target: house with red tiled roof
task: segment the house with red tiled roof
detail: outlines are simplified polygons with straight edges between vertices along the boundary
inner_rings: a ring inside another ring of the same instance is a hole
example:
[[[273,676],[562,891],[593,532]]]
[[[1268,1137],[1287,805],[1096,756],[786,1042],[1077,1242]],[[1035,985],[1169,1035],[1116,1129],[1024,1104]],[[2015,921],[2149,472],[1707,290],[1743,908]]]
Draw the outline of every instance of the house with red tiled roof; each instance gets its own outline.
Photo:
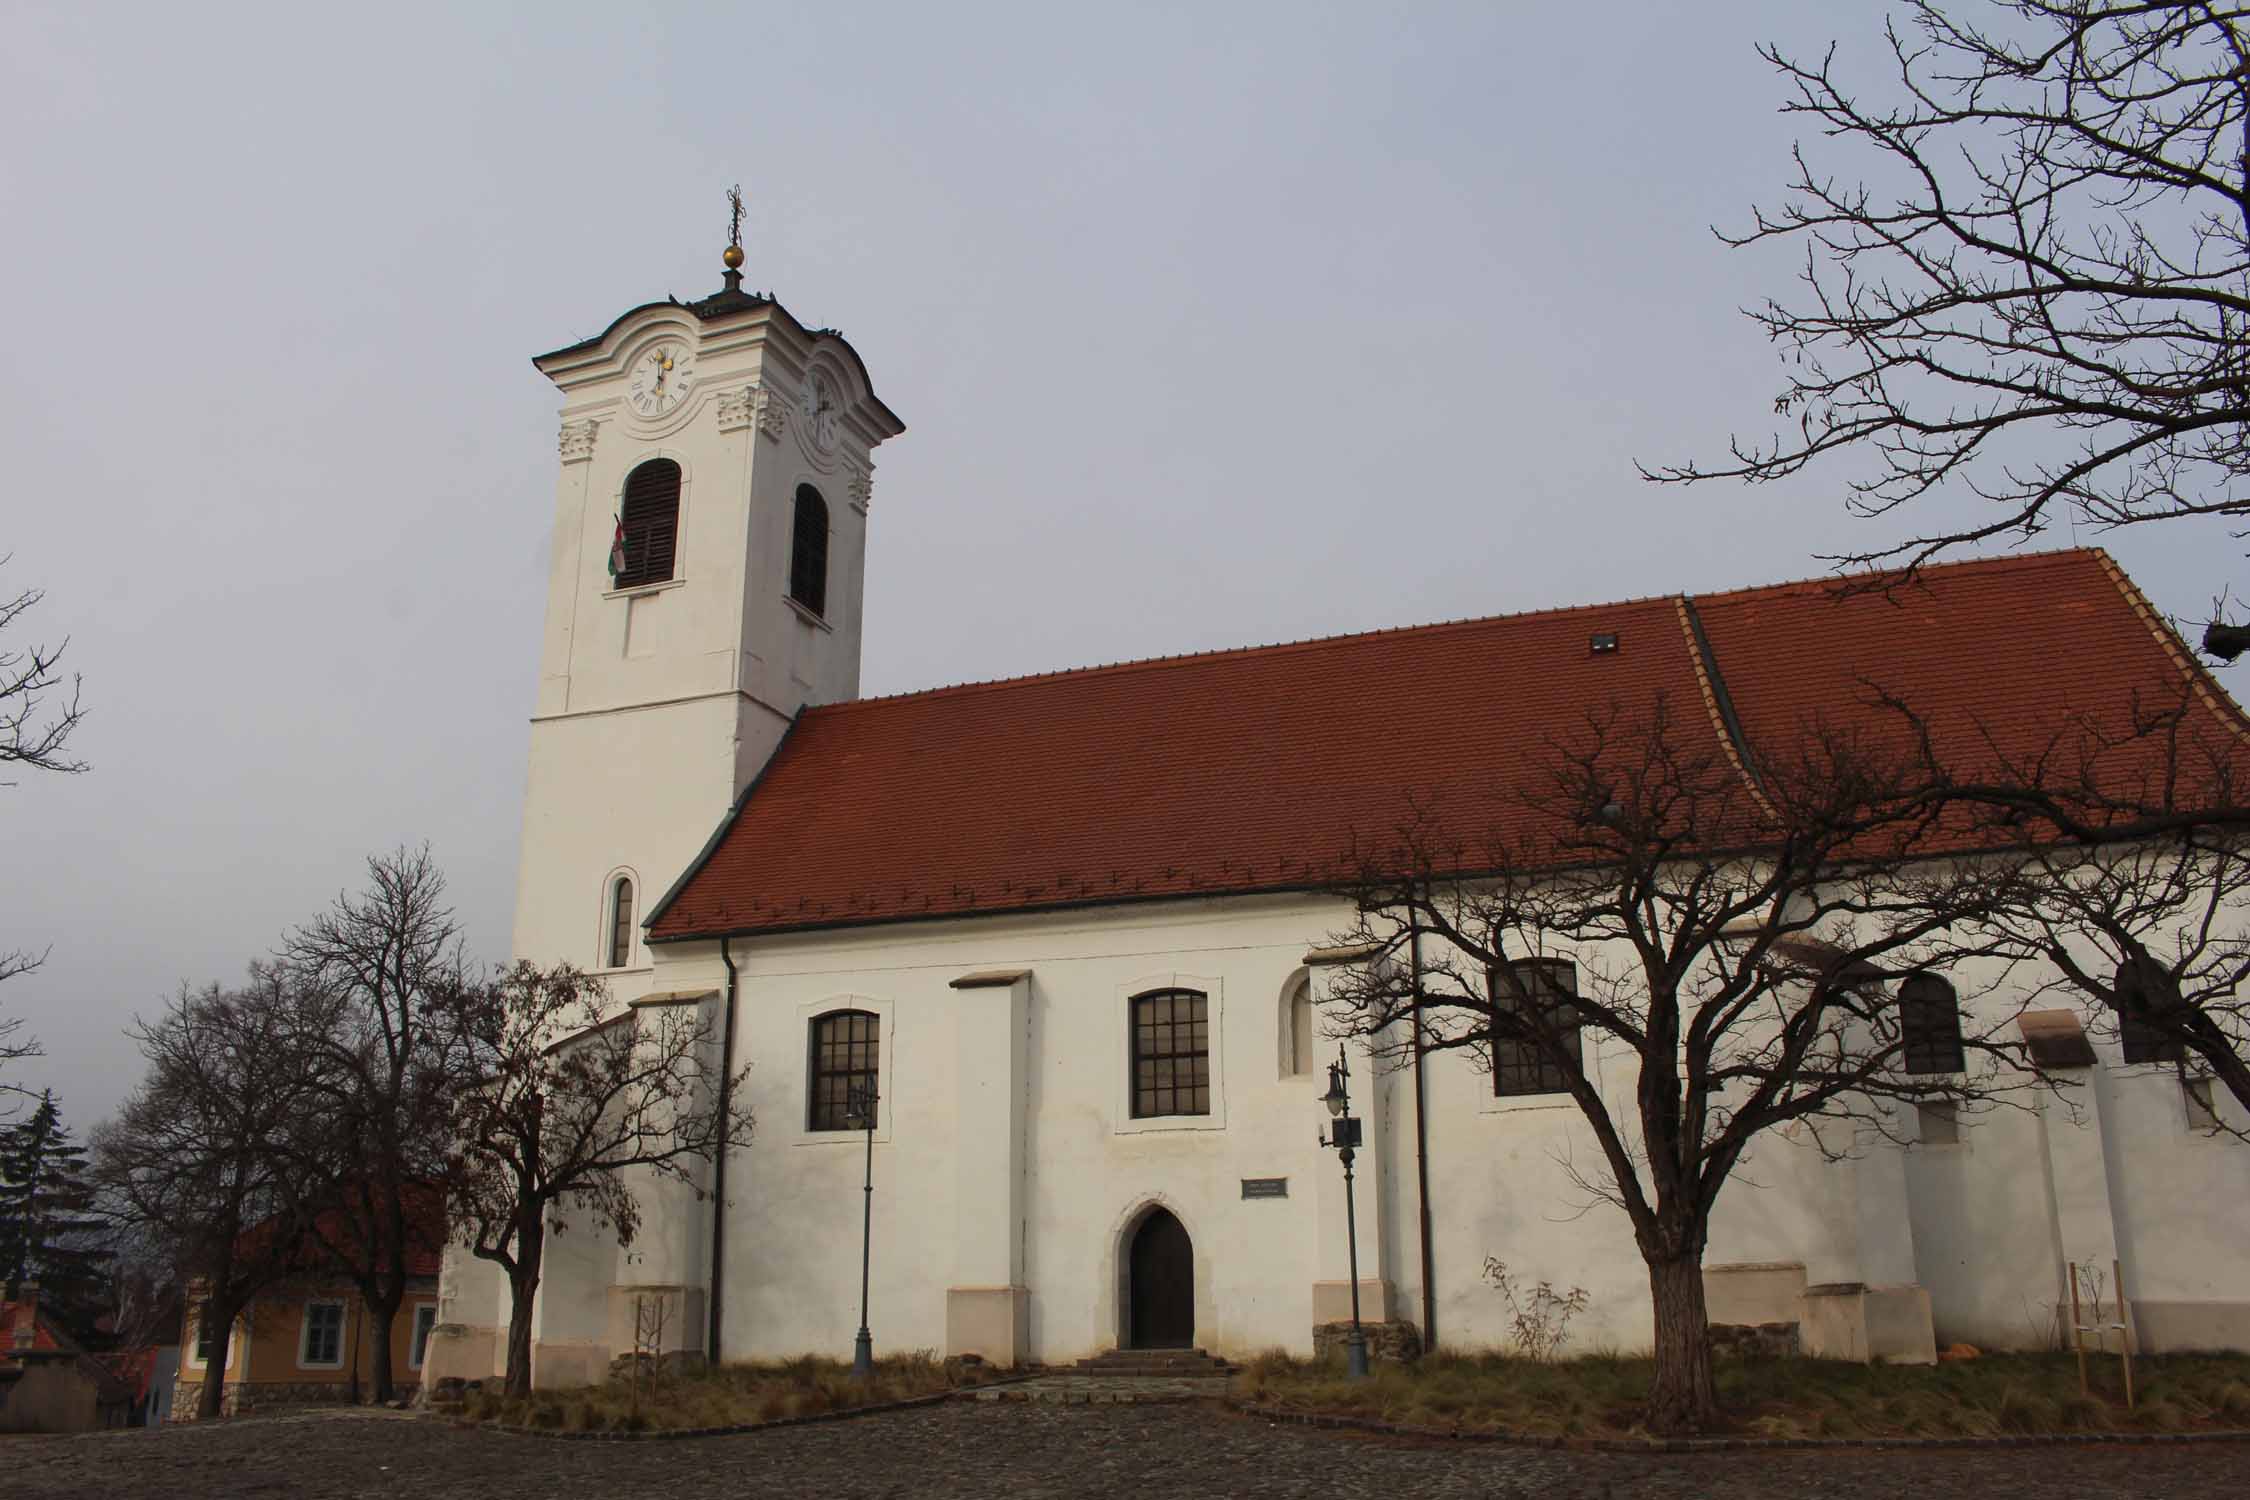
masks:
[[[0,1433],[80,1432],[127,1425],[132,1416],[135,1397],[133,1384],[99,1356],[89,1354],[70,1334],[40,1310],[38,1283],[23,1282],[14,1301],[0,1301]]]
[[[318,1242],[349,1244],[350,1223],[334,1209],[322,1216],[289,1263],[303,1267],[260,1292],[238,1318],[225,1344],[223,1409],[228,1415],[282,1403],[352,1399],[372,1390],[376,1326],[363,1293],[320,1250]],[[437,1324],[439,1279],[445,1228],[441,1206],[434,1197],[421,1200],[409,1232],[407,1292],[389,1331],[394,1384],[411,1394],[422,1382],[431,1335]],[[216,1350],[216,1330],[205,1325],[201,1298],[192,1283],[185,1298],[177,1384],[173,1387],[171,1420],[193,1420]]]
[[[1663,712],[1681,753],[1733,765],[1755,805],[1759,759],[1822,724],[1866,728],[1881,690],[1910,700],[1936,754],[1970,772],[2168,704],[2209,763],[2250,768],[2250,726],[2108,555],[2085,549],[1931,566],[1893,589],[1838,590],[1832,579],[1585,605],[860,698],[861,609],[875,447],[905,430],[842,335],[807,326],[729,271],[726,290],[696,302],[651,302],[536,362],[563,400],[550,584],[531,736],[515,938],[518,957],[592,968],[617,1003],[697,1004],[749,1074],[756,1139],[697,1183],[650,1183],[632,1245],[584,1229],[549,1238],[531,1335],[535,1384],[593,1381],[633,1345],[632,1308],[660,1298],[674,1351],[732,1360],[846,1350],[857,1332],[863,1248],[877,1343],[1053,1365],[1116,1348],[1301,1349],[1348,1310],[1457,1347],[1504,1342],[1507,1307],[1481,1273],[1492,1256],[1525,1281],[1587,1288],[1581,1345],[1647,1347],[1649,1284],[1624,1217],[1585,1188],[1596,1154],[1581,1113],[1536,1071],[1453,1050],[1408,1071],[1347,1064],[1365,1126],[1354,1198],[1320,1138],[1339,933],[1353,924],[1344,878],[1408,818],[1457,850],[1508,846],[1556,733],[1611,708]],[[1926,1360],[1937,1341],[2048,1345],[2072,1264],[2117,1262],[2141,1347],[2250,1346],[2250,1164],[2206,1129],[2179,1070],[2146,1067],[2059,1012],[2073,1090],[2047,1102],[1843,1143],[1778,1131],[1721,1205],[1705,1270],[1714,1321],[1792,1324],[1809,1351]],[[493,1266],[450,1254],[432,1370],[481,1380],[504,1366],[509,1301]],[[1584,1066],[1603,1094],[1632,1095],[1628,1058],[1595,1053]],[[2021,1006],[2028,977],[1992,977],[1993,1004]],[[875,1184],[863,1247],[862,1172]]]

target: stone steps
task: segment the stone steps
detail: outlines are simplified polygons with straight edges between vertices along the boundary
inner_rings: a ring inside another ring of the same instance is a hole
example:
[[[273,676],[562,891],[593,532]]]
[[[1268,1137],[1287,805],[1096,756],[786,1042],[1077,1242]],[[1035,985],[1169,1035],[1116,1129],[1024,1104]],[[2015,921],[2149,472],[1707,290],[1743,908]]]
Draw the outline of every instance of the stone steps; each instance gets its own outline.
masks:
[[[1204,1377],[1224,1376],[1232,1373],[1235,1367],[1199,1348],[1189,1349],[1116,1349],[1077,1362],[1074,1370],[1085,1375]]]

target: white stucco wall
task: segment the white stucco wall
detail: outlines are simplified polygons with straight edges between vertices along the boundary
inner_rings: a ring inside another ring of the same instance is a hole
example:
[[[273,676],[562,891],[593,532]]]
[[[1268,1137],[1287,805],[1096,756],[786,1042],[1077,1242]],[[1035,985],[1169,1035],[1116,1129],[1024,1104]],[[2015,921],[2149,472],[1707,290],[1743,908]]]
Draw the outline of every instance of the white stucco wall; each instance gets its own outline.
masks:
[[[1150,1203],[1174,1211],[1195,1241],[1197,1343],[1236,1357],[1270,1347],[1309,1350],[1316,1300],[1348,1283],[1340,1166],[1319,1144],[1325,1040],[1310,1074],[1292,1076],[1285,1006],[1306,954],[1347,924],[1342,909],[1306,897],[1210,900],[741,940],[736,1065],[750,1064],[756,1139],[729,1159],[725,1350],[731,1359],[848,1351],[856,1328],[863,1135],[807,1129],[807,1032],[831,1008],[867,1009],[881,1018],[883,1102],[875,1135],[872,1328],[878,1350],[949,1348],[949,1290],[1022,1288],[1020,1356],[1060,1364],[1119,1343],[1125,1235]],[[2104,1042],[2096,1113],[2038,1096],[1963,1118],[1960,1145],[1916,1146],[1845,1134],[1849,1160],[1826,1160],[1804,1125],[1763,1138],[1724,1191],[1706,1263],[1801,1268],[1804,1282],[1927,1290],[1938,1338],[2006,1348],[2045,1343],[2065,1254],[2122,1259],[2129,1297],[2175,1304],[2218,1344],[2250,1306],[2241,1255],[2250,1163],[2238,1143],[2188,1131],[2170,1074],[2117,1068]],[[1437,1336],[1453,1347],[1504,1344],[1508,1311],[1481,1273],[1488,1254],[1507,1261],[1520,1285],[1585,1286],[1592,1302],[1572,1327],[1572,1350],[1645,1348],[1649,1335],[1646,1276],[1624,1217],[1571,1178],[1601,1176],[1602,1160],[1577,1110],[1558,1099],[1494,1099],[1489,1076],[1467,1053],[1436,1053],[1426,1065]],[[1355,1049],[1352,1094],[1368,1126],[1356,1193],[1366,1315],[1422,1319],[1411,1070],[1373,1077]],[[1133,994],[1176,985],[1211,996],[1214,1094],[1208,1118],[1131,1120],[1126,1019]],[[679,991],[724,986],[716,943],[659,947],[655,983]],[[637,1273],[596,1260],[549,1276],[547,1296],[591,1299]],[[1590,1056],[1600,1087],[1627,1113],[1635,1059],[1613,1049]],[[709,1238],[708,1214],[683,1208],[665,1240],[683,1270]],[[1020,988],[962,990],[951,981],[977,971],[1024,970]],[[1288,1198],[1243,1200],[1241,1179],[1287,1177]],[[1970,1003],[2013,1006],[2004,991]]]

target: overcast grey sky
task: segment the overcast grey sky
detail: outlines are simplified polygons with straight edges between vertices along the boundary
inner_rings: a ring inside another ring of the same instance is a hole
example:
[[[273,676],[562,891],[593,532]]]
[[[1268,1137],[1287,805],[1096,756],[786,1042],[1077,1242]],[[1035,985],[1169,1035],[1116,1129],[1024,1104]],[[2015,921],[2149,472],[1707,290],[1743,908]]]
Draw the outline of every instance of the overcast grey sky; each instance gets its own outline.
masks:
[[[1727,252],[1707,232],[1776,197],[1793,131],[1754,43],[1843,44],[1875,78],[1878,5],[1799,3],[1065,6],[24,6],[0,8],[0,259],[9,323],[0,365],[1,587],[46,589],[32,634],[68,638],[90,713],[75,744],[92,770],[0,789],[0,947],[52,947],[46,968],[0,989],[48,1049],[17,1081],[52,1084],[81,1132],[114,1107],[140,1066],[119,1028],[184,982],[227,980],[357,875],[367,851],[427,839],[446,868],[475,953],[505,957],[555,467],[555,395],[526,357],[590,334],[639,301],[716,289],[728,183],[749,193],[748,276],[809,324],[842,326],[910,431],[877,455],[863,685],[871,693],[1195,649],[1797,576],[1868,537],[1841,509],[1834,470],[1786,487],[1655,490],[1631,463],[1719,453],[1730,430],[1763,433],[1781,370],[1739,307],[1791,275],[1790,253]],[[2108,540],[2164,609],[2203,609],[2241,551],[2218,530],[2167,526]]]

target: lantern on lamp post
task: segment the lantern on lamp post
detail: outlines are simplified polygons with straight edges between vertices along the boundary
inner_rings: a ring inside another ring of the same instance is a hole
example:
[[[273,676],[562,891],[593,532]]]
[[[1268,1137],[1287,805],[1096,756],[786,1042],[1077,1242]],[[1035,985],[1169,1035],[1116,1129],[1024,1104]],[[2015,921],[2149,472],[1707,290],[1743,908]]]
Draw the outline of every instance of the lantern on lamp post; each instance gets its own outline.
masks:
[[[852,1087],[847,1096],[847,1121],[862,1126],[866,1134],[866,1160],[863,1190],[863,1223],[861,1317],[855,1340],[851,1373],[854,1379],[865,1380],[873,1375],[871,1340],[868,1318],[872,1183],[872,1147],[877,1111],[877,1094],[873,1082]]]
[[[1322,1100],[1334,1120],[1327,1135],[1320,1140],[1321,1146],[1336,1148],[1344,1170],[1352,1316],[1352,1324],[1347,1347],[1347,1379],[1362,1379],[1368,1374],[1366,1346],[1361,1321],[1356,1245],[1356,1213],[1354,1205],[1354,1156],[1361,1143],[1361,1121],[1349,1113],[1348,1072],[1344,1049],[1340,1043],[1337,1061],[1329,1065],[1329,1087]]]

